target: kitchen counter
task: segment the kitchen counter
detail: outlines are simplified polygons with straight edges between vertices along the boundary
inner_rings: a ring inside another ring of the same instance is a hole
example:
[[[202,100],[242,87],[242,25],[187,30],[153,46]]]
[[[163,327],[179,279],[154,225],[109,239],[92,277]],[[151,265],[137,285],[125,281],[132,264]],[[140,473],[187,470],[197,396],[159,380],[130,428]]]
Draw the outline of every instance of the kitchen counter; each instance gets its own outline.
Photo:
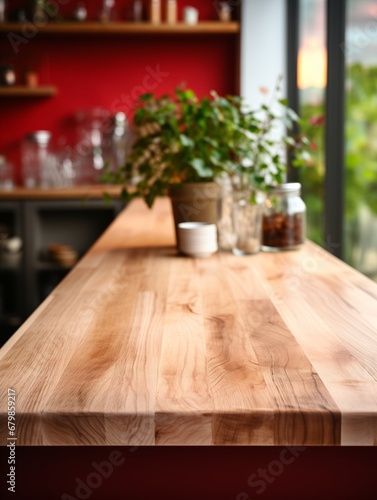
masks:
[[[311,242],[298,251],[238,257],[228,253],[219,253],[207,259],[194,259],[178,256],[174,247],[174,231],[170,205],[167,199],[159,199],[151,212],[140,200],[133,201],[118,217],[92,248],[0,351],[0,444],[7,443],[7,388],[14,389],[16,396],[16,444],[31,445],[377,445],[377,285]]]

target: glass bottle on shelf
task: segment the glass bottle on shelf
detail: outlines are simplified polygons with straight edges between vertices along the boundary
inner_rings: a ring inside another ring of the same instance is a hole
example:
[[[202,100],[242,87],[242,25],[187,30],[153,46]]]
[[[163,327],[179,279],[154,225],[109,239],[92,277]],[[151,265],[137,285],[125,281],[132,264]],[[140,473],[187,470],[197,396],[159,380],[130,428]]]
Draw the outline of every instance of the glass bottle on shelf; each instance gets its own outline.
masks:
[[[13,165],[9,162],[7,160],[5,156],[1,155],[0,156],[0,190],[9,190],[13,188],[14,186],[14,174]]]
[[[297,249],[301,247],[304,242],[306,233],[306,206],[300,195],[301,191],[301,183],[286,183],[275,187],[269,191],[263,207],[263,221],[262,250],[267,251],[276,251]]]
[[[0,0],[0,23],[5,23],[7,19],[6,16],[6,4],[5,0]]]
[[[166,0],[166,20],[168,24],[173,24],[177,23],[177,0]]]
[[[142,22],[143,20],[143,4],[141,0],[134,0],[133,5],[133,12],[132,17],[134,22]]]
[[[150,0],[150,19],[149,19],[152,24],[159,24],[161,21],[161,0]]]
[[[217,8],[219,19],[219,20],[223,22],[227,22],[231,21],[231,7],[229,3],[225,1],[221,1],[217,3]]]
[[[113,21],[115,18],[115,0],[103,0],[102,7],[102,8],[99,14],[99,20],[102,22],[106,22]]]
[[[84,2],[79,2],[75,8],[73,12],[73,18],[77,21],[82,22],[87,20],[87,16],[88,14],[87,9]]]
[[[107,151],[108,147],[108,133],[106,124],[110,118],[110,111],[99,107],[86,110],[81,110],[76,113],[76,119],[78,140],[75,147],[76,155],[80,160],[81,165],[79,168],[80,172],[81,183],[92,184],[99,181],[103,173],[103,169],[107,160],[108,155]]]
[[[22,146],[22,168],[23,182],[25,187],[32,188],[43,186],[45,177],[49,167],[48,163],[49,157],[49,147],[51,136],[51,132],[47,131],[36,131],[26,136],[23,141]]]
[[[31,0],[30,5],[30,16],[32,21],[36,24],[42,24],[48,21],[48,16],[46,12],[46,5],[45,0]]]
[[[118,169],[125,164],[129,148],[130,142],[130,137],[129,124],[125,113],[121,112],[117,112],[113,118],[113,128],[110,146],[111,148],[109,162],[110,169],[113,171]]]

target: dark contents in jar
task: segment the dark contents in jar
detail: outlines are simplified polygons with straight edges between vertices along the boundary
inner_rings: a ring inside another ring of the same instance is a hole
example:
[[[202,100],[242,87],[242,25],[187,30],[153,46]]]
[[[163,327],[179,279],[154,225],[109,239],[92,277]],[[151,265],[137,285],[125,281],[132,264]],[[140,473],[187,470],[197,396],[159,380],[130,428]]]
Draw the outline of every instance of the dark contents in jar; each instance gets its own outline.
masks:
[[[281,213],[273,213],[272,215],[263,215],[263,245],[269,247],[284,248],[297,246],[302,244],[304,240],[303,227],[303,216],[299,213],[290,215]]]

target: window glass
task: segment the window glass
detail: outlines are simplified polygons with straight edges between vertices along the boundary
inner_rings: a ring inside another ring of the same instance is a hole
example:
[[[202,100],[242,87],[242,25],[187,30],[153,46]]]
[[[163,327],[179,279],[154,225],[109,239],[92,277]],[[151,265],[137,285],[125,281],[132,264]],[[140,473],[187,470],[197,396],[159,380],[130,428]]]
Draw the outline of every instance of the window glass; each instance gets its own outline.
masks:
[[[346,124],[345,190],[344,255],[348,263],[373,279],[377,280],[377,2],[373,0],[347,0],[346,40],[344,48],[346,61]]]
[[[299,46],[297,80],[299,94],[300,114],[305,120],[310,122],[315,127],[310,127],[310,133],[304,126],[301,131],[307,134],[311,140],[311,152],[312,160],[311,165],[300,169],[300,181],[302,185],[303,198],[307,206],[308,238],[322,245],[324,244],[323,232],[324,224],[324,183],[325,173],[324,150],[324,128],[325,94],[327,74],[326,27],[326,0],[300,0],[299,9]]]

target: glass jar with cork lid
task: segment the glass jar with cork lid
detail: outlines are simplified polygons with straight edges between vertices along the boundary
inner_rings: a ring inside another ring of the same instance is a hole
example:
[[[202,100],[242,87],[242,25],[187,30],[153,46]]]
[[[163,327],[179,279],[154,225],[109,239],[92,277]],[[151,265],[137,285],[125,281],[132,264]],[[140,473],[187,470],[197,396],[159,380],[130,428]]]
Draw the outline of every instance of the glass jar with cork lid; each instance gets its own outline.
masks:
[[[286,183],[277,186],[269,191],[266,198],[263,209],[262,228],[262,250],[267,251],[277,251],[298,249],[302,246],[305,240],[306,232],[306,207],[304,202],[301,197],[301,183]]]

